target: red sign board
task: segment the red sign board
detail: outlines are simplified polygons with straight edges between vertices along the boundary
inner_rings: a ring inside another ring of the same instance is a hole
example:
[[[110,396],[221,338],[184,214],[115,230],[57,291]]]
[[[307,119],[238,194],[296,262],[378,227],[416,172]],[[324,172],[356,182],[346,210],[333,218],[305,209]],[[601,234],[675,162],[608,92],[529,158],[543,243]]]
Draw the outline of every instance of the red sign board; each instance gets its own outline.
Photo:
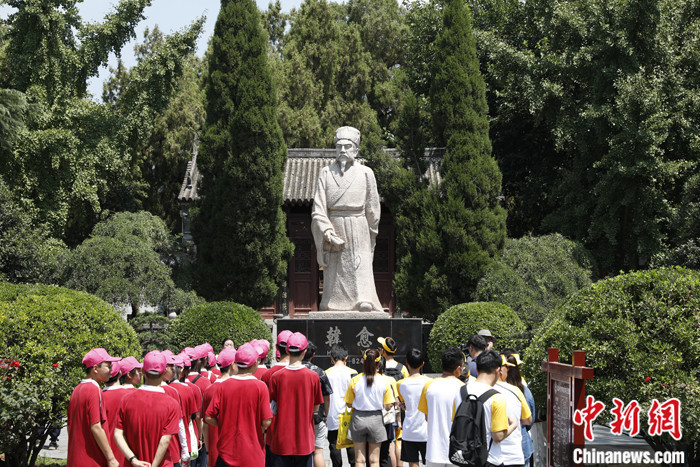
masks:
[[[542,370],[547,372],[547,466],[552,467],[562,467],[572,465],[583,465],[573,462],[572,454],[573,446],[582,447],[585,442],[583,426],[574,424],[574,414],[576,410],[583,409],[586,403],[585,388],[585,380],[593,378],[594,369],[585,366],[585,351],[575,351],[573,357],[573,365],[559,363],[559,350],[551,347],[548,352],[548,360],[542,362]]]

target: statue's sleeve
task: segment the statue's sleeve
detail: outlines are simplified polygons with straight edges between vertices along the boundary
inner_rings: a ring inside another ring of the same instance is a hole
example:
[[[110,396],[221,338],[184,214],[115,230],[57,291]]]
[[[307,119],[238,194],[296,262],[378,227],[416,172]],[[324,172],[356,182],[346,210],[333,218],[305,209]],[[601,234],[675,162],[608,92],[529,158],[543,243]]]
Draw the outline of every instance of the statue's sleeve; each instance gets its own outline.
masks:
[[[327,265],[323,257],[324,233],[328,230],[334,230],[327,213],[326,186],[326,179],[325,175],[328,170],[322,170],[317,181],[312,210],[312,219],[311,226],[317,253],[317,258],[318,264],[322,267],[326,267]]]
[[[374,250],[380,217],[381,211],[380,200],[377,188],[376,180],[372,170],[368,168],[366,177],[367,183],[367,189],[365,213],[369,229],[372,242],[372,250]]]

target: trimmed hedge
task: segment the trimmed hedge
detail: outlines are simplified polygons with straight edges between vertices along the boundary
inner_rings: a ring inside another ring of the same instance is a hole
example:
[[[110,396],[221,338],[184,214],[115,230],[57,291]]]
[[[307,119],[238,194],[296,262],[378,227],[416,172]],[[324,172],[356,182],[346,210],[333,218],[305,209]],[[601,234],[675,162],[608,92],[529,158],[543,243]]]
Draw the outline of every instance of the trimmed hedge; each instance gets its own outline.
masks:
[[[448,309],[438,317],[430,333],[428,344],[428,357],[433,369],[438,372],[441,368],[441,354],[446,347],[453,345],[460,346],[466,342],[481,329],[489,329],[497,340],[495,348],[512,348],[519,349],[524,341],[522,337],[526,327],[515,312],[509,307],[500,303],[492,302],[474,302],[456,305]]]
[[[634,272],[603,280],[575,294],[561,307],[528,348],[524,358],[530,386],[541,408],[546,400],[546,374],[540,370],[541,361],[546,359],[548,347],[560,348],[560,361],[571,361],[573,350],[586,350],[586,364],[596,370],[594,379],[586,383],[587,393],[604,402],[607,408],[599,418],[599,422],[609,419],[613,396],[619,398],[626,404],[635,399],[641,404],[640,429],[645,433],[647,426],[647,412],[654,397],[661,402],[676,396],[682,403],[681,411],[683,436],[680,442],[675,442],[666,434],[661,437],[646,437],[655,448],[684,447],[700,438],[700,309],[700,272],[676,267],[672,268]],[[692,465],[696,465],[692,459],[685,458]],[[695,461],[698,454],[696,446]]]
[[[169,333],[174,352],[188,346],[193,347],[208,341],[217,351],[225,338],[232,338],[237,349],[240,345],[253,339],[265,339],[271,342],[271,332],[258,312],[247,306],[233,302],[211,302],[190,308],[174,319],[168,328]]]
[[[32,456],[36,456],[41,448],[34,448],[38,428],[52,422],[59,422],[66,413],[67,404],[73,389],[84,376],[83,355],[92,348],[103,347],[112,355],[121,356],[131,355],[141,356],[141,348],[135,333],[118,312],[105,302],[95,296],[59,287],[42,285],[20,285],[0,283],[0,431],[8,436],[0,436],[0,451],[6,454],[5,465],[19,466],[30,465]]]

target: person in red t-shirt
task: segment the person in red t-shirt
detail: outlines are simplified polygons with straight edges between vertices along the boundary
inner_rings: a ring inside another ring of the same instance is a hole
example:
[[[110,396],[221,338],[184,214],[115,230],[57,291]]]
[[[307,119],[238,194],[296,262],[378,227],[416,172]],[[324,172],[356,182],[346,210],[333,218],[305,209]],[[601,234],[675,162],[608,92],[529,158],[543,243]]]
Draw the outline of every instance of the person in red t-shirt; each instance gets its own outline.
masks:
[[[111,364],[119,359],[110,356],[104,348],[97,348],[89,351],[84,357],[82,362],[86,367],[86,378],[79,383],[73,391],[70,398],[68,409],[68,431],[69,437],[67,457],[67,467],[118,467],[119,463],[112,450],[103,426],[107,419],[105,408],[102,399],[102,392],[98,384],[110,380]]]
[[[162,379],[167,367],[166,358],[160,351],[151,351],[145,356],[143,366],[145,382],[140,388],[127,394],[122,401],[117,418],[114,436],[120,449],[126,458],[125,465],[132,465],[138,467],[173,467],[173,460],[170,456],[169,448],[171,437],[179,432],[178,423],[180,416],[180,407],[174,399],[167,395],[161,385]]]
[[[135,386],[141,385],[142,379],[142,365],[134,356],[129,356],[122,359],[120,362],[121,369],[120,370],[121,377],[120,378],[120,383],[121,387],[128,391],[135,389]]]
[[[289,356],[286,349],[287,344],[287,340],[292,334],[292,332],[288,330],[284,330],[278,333],[277,338],[276,350],[278,355],[277,362],[262,375],[261,381],[267,385],[269,390],[269,383],[273,374],[285,367],[289,364]],[[268,430],[265,438],[266,450],[266,465],[271,465],[274,456],[270,450],[270,440],[275,427],[274,417],[272,423]]]
[[[258,358],[258,369],[255,373],[254,376],[262,381],[262,376],[268,371],[264,364],[265,360],[267,359],[270,347],[269,341],[262,339],[256,339],[250,342],[259,353]]]
[[[181,461],[186,463],[190,460],[189,449],[185,428],[186,415],[182,409],[182,402],[179,392],[174,388],[169,385],[172,381],[175,373],[174,366],[178,360],[171,351],[165,350],[161,352],[166,358],[166,369],[163,374],[163,378],[161,385],[167,395],[177,402],[179,409],[178,434],[171,438],[169,449],[170,457],[177,467]]]
[[[270,407],[268,391],[265,385],[254,377],[258,364],[258,351],[249,343],[245,343],[235,353],[235,364],[222,368],[229,377],[219,385],[206,411],[205,419],[208,424],[218,427],[219,437],[217,446],[219,453],[215,467],[261,467],[265,465],[265,453],[263,439],[264,433],[271,423],[272,413]],[[234,374],[237,368],[239,374]]]
[[[196,444],[195,423],[195,419],[198,413],[195,396],[192,390],[185,382],[179,379],[184,379],[184,361],[186,357],[182,354],[175,356],[174,379],[170,386],[177,390],[180,396],[181,407],[185,424],[186,443],[187,451],[191,455],[193,451],[193,440]],[[199,389],[195,386],[193,386],[195,390]]]
[[[318,414],[319,407],[323,400],[320,382],[318,375],[304,366],[302,360],[309,341],[300,333],[294,333],[287,339],[287,349],[290,359],[289,365],[271,376],[269,387],[272,410],[275,414],[274,421],[276,427],[271,436],[270,449],[273,454],[272,465],[278,467],[305,465],[311,467],[315,445],[314,416]]]
[[[207,463],[208,467],[214,467],[218,457],[218,428],[213,425],[205,424],[204,429],[204,440],[207,447]],[[206,413],[206,409],[210,404],[221,385],[220,383],[228,379],[229,375],[228,371],[226,371],[221,378],[215,381],[204,393],[203,406],[204,413]],[[233,348],[226,348],[219,354],[218,361],[219,365],[227,370],[229,369],[234,361],[236,350]]]
[[[203,464],[198,460],[202,450],[203,442],[202,436],[203,430],[203,393],[199,386],[190,382],[189,378],[192,374],[192,379],[196,379],[197,373],[192,371],[194,363],[186,353],[183,358],[185,367],[184,367],[181,381],[189,387],[194,397],[196,411],[194,421],[194,443],[191,443],[190,448],[191,452],[198,451],[198,457],[192,460],[191,467],[203,467],[206,463],[206,458]],[[187,348],[182,351],[197,355],[195,349]]]
[[[111,448],[115,457],[120,464],[123,464],[124,458],[114,439],[114,431],[116,419],[122,398],[128,393],[119,383],[120,374],[120,362],[113,362],[110,375],[110,379],[105,383],[105,388],[103,389],[102,398],[107,418],[104,428]]]

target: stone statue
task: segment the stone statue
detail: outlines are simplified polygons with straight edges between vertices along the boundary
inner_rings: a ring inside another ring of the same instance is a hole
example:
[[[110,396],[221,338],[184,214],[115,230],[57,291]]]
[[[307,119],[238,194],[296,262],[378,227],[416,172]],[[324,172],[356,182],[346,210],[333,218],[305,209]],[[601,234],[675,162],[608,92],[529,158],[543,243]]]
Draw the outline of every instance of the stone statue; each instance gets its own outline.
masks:
[[[361,133],[353,127],[346,126],[337,129],[335,136],[336,160],[321,171],[318,179],[312,212],[312,230],[317,250],[318,263],[324,270],[323,296],[319,307],[321,311],[383,311],[376,292],[373,274],[373,257],[380,216],[380,201],[373,171],[356,161]]]

